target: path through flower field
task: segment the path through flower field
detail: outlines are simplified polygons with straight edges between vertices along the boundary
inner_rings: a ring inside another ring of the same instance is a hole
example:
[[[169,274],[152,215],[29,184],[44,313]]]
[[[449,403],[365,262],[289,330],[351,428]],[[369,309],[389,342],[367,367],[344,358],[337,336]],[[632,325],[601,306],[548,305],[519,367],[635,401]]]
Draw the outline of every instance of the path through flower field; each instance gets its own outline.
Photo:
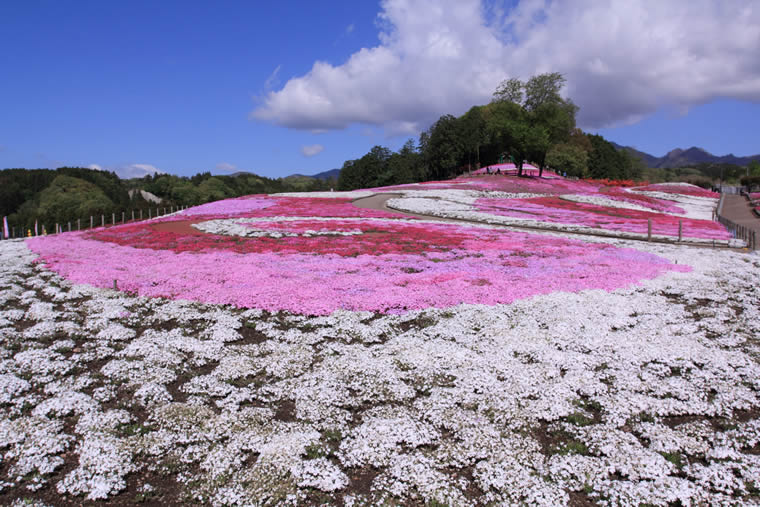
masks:
[[[0,502],[12,505],[79,505],[87,502],[234,505],[369,505],[608,504],[743,504],[760,502],[760,307],[760,256],[743,251],[711,217],[717,197],[689,187],[665,186],[623,190],[558,178],[482,177],[344,193],[253,196],[203,205],[160,219],[82,232],[0,242],[0,453]],[[418,215],[353,206],[352,200],[393,192],[388,208]],[[642,216],[658,224],[649,243]]]

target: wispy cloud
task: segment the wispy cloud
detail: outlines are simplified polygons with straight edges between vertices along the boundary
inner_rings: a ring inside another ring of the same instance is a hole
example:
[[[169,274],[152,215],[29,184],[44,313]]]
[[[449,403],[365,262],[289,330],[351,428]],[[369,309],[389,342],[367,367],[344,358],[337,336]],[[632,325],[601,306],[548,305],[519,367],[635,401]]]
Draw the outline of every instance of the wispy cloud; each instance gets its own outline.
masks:
[[[87,166],[89,169],[101,171],[103,170],[102,166],[98,164],[91,164]]]
[[[217,171],[226,173],[230,173],[236,171],[237,167],[233,164],[225,162],[220,162],[215,165]]]
[[[320,153],[324,150],[324,146],[319,144],[315,144],[311,145],[306,145],[301,147],[301,153],[306,157],[312,157]]]
[[[282,65],[278,65],[265,81],[264,88],[265,92],[269,92],[280,84],[279,75]]]

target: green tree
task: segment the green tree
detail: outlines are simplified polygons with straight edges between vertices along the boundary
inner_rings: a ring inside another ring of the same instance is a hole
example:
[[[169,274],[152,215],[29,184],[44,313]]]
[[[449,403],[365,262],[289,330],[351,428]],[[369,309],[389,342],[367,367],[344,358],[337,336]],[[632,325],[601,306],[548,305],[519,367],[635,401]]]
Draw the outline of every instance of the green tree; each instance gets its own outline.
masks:
[[[94,215],[107,214],[115,211],[114,204],[105,194],[102,190],[95,185],[81,179],[63,175],[58,175],[46,189],[40,193],[38,212],[41,221],[50,227],[56,223],[63,224],[70,221],[74,221],[78,218],[82,219]]]
[[[485,119],[483,113],[483,106],[473,106],[460,120],[460,128],[462,132],[462,140],[468,159],[468,169],[471,169],[471,163],[474,158],[478,168],[480,167],[480,149],[488,141],[488,137]]]
[[[621,179],[620,159],[614,146],[599,135],[589,135],[588,137],[592,146],[592,150],[588,158],[588,167],[590,177],[597,179],[607,178],[610,179]]]
[[[204,203],[223,199],[234,196],[234,192],[218,177],[210,177],[204,180],[197,186],[199,201]]]
[[[578,108],[571,100],[561,98],[560,92],[566,81],[561,73],[547,73],[534,76],[524,83],[515,77],[501,83],[494,94],[494,102],[515,104],[521,107],[525,114],[521,115],[521,122],[527,122],[527,126],[515,125],[510,128],[515,132],[514,139],[524,139],[513,147],[511,151],[520,150],[539,166],[541,176],[543,171],[547,152],[552,145],[568,142],[575,125],[575,118]],[[518,167],[518,174],[522,174],[521,158]]]
[[[493,95],[495,101],[510,102],[522,105],[524,97],[524,90],[525,86],[523,82],[516,78],[511,78],[500,83]]]
[[[580,147],[576,145],[567,143],[569,144],[559,144],[552,147],[548,152],[546,156],[546,165],[550,167],[559,173],[565,172],[570,176],[581,178],[587,177],[588,167],[588,153]]]
[[[428,132],[428,139],[425,146],[424,156],[430,171],[430,177],[437,179],[443,179],[454,173],[463,157],[465,150],[458,119],[451,115],[443,115],[432,125]]]

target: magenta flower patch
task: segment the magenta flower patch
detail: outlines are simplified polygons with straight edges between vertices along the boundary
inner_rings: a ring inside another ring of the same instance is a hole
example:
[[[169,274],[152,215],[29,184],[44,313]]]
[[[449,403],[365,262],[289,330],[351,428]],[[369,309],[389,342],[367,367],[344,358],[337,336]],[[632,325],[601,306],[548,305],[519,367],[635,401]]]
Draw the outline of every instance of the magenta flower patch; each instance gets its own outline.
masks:
[[[118,288],[145,296],[155,296],[318,315],[327,314],[341,308],[392,313],[431,307],[448,307],[462,303],[498,304],[556,291],[612,290],[655,277],[669,270],[688,271],[652,254],[606,245],[492,228],[397,219],[399,215],[355,208],[346,199],[255,198],[224,201],[162,220],[82,232],[32,238],[27,243],[49,267],[74,282],[109,288],[117,281]]]

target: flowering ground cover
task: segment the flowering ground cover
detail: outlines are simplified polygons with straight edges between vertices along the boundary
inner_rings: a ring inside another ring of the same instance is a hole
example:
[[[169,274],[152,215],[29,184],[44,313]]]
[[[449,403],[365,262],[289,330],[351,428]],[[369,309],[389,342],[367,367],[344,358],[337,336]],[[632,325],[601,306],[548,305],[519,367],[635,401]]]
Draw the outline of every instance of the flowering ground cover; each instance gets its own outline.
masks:
[[[611,199],[634,204],[656,211],[678,215],[682,215],[685,213],[684,209],[673,204],[673,201],[654,198],[640,193],[631,192],[621,188],[604,188],[600,189],[600,195]]]
[[[377,190],[249,197],[213,203],[154,220],[84,232],[0,242],[0,503],[4,505],[78,505],[97,500],[113,504],[302,505],[723,505],[760,503],[760,307],[760,256],[739,251],[620,239],[641,237],[640,220],[657,215],[657,232],[672,234],[673,220],[719,235],[697,218],[710,215],[716,199],[682,194],[644,194],[559,178],[476,177],[381,190],[394,196],[387,205],[428,215],[464,219],[474,223],[410,219],[386,209],[360,208],[351,201],[372,196]],[[555,223],[504,216],[515,211],[556,217]],[[532,224],[552,231],[524,231],[491,224]],[[603,232],[613,237],[579,236],[573,230]]]
[[[170,297],[277,311],[284,310],[309,314],[327,314],[339,309],[397,312],[430,307],[444,308],[461,303],[503,303],[559,289],[575,291],[591,288],[613,289],[653,277],[667,270],[687,269],[642,252],[578,241],[482,227],[392,219],[359,218],[318,220],[313,218],[276,217],[268,220],[252,218],[212,220],[196,224],[196,233],[158,231],[150,223],[111,228],[93,233],[75,233],[29,240],[30,247],[51,268],[75,282],[104,287],[116,286],[139,295]]]
[[[480,211],[509,217],[528,218],[543,222],[562,223],[609,230],[648,234],[648,220],[652,220],[652,233],[665,236],[678,237],[679,222],[682,223],[683,236],[694,238],[728,240],[731,236],[721,224],[712,221],[686,218],[668,214],[636,209],[622,209],[582,202],[575,202],[555,197],[541,197],[526,199],[481,199],[476,202],[476,208]]]
[[[549,194],[553,195],[583,193],[596,194],[599,190],[599,185],[588,183],[581,180],[573,180],[556,177],[538,178],[522,178],[514,176],[477,176],[473,177],[463,176],[454,180],[457,188],[464,188],[483,191],[497,191],[515,193]],[[439,188],[452,188],[452,185],[439,181]],[[382,191],[388,191],[398,187],[385,187]]]
[[[692,269],[664,271],[660,276],[613,290],[556,291],[502,305],[462,305],[445,309],[428,308],[397,315],[342,310],[316,317],[150,297],[73,283],[46,268],[22,241],[0,241],[0,502],[7,505],[78,505],[94,499],[116,504],[301,505],[330,504],[480,505],[495,504],[579,505],[750,504],[760,502],[760,343],[760,257],[732,251],[598,239],[593,243],[627,253],[630,249]]]
[[[635,188],[635,190],[643,192],[655,192],[687,195],[696,197],[719,198],[720,194],[709,190],[703,189],[694,185],[683,183],[661,183],[657,184],[652,184]]]

